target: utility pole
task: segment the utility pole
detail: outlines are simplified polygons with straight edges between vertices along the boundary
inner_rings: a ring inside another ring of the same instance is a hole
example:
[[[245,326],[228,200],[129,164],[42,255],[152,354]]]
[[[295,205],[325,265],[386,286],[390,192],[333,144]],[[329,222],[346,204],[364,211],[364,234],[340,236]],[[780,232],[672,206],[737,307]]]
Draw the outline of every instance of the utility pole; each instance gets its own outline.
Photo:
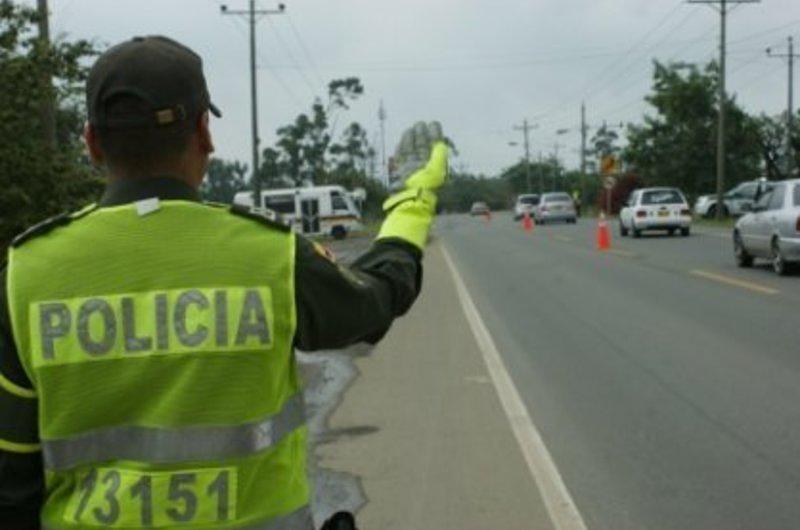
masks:
[[[760,3],[760,0],[687,0],[692,4],[707,4],[717,9],[720,14],[720,42],[719,46],[720,60],[720,71],[718,100],[719,102],[718,123],[717,170],[716,194],[717,198],[716,218],[721,221],[724,211],[724,193],[726,170],[726,144],[725,140],[726,120],[726,90],[725,86],[726,80],[726,30],[727,16],[729,12],[728,6],[745,4]]]
[[[778,54],[773,52],[771,48],[767,48],[766,52],[769,57],[778,58],[784,58],[788,59],[788,94],[787,117],[786,148],[786,178],[792,178],[794,167],[794,155],[792,141],[792,134],[794,130],[793,90],[794,78],[794,61],[799,58],[794,52],[794,45],[793,36],[788,37],[788,53],[784,54]]]
[[[545,186],[544,185],[544,174],[543,167],[542,154],[540,150],[538,153],[538,158],[539,180],[539,192],[541,195],[544,191]]]
[[[285,13],[285,5],[281,3],[276,10],[262,10],[256,9],[255,0],[249,0],[249,10],[229,10],[226,4],[219,6],[223,15],[243,15],[248,17],[250,33],[250,66],[251,88],[251,122],[252,144],[252,178],[254,206],[262,207],[261,194],[261,183],[258,175],[259,167],[259,144],[257,94],[256,61],[256,24],[258,15],[266,16]]]
[[[559,163],[559,152],[562,145],[557,142],[554,145],[554,166],[553,183],[553,187],[552,191],[557,191],[557,183],[560,172]]]
[[[380,122],[381,148],[381,178],[384,182],[388,190],[389,187],[389,173],[386,161],[386,152],[385,129],[385,123],[387,116],[383,101],[381,99],[378,113],[378,117]]]
[[[49,16],[48,0],[38,0],[37,4],[38,22],[39,41],[45,62],[45,64],[42,68],[41,81],[41,91],[42,89],[40,113],[42,124],[42,133],[45,144],[49,149],[54,150],[56,146],[56,126],[54,92],[52,82],[52,74],[49,63],[51,54],[50,45]]]
[[[581,162],[580,186],[580,198],[581,204],[585,204],[586,200],[585,193],[586,171],[586,149],[587,133],[588,127],[586,123],[586,113],[585,102],[582,102],[581,107],[581,143],[580,158]]]
[[[527,119],[524,119],[522,126],[514,126],[514,130],[522,131],[524,136],[525,162],[526,184],[528,193],[531,193],[532,189],[530,165],[530,151],[529,134],[530,130],[538,128],[538,125],[530,125]],[[540,181],[540,194],[543,190],[542,186]]]

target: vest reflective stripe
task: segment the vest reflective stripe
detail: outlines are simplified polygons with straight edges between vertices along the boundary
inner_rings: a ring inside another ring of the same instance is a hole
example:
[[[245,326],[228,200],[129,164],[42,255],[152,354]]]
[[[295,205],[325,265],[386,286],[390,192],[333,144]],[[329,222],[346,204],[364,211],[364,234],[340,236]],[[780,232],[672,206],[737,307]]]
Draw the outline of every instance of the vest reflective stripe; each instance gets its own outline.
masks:
[[[45,468],[55,471],[69,469],[85,464],[116,460],[130,460],[158,464],[187,462],[200,460],[213,461],[245,456],[262,451],[277,444],[286,436],[303,425],[305,420],[303,395],[298,393],[287,401],[280,412],[256,422],[233,426],[219,427],[155,428],[133,426],[112,427],[88,432],[71,438],[42,441],[42,446]]]
[[[301,508],[287,515],[271,519],[267,522],[254,524],[247,526],[237,528],[234,530],[315,530],[312,513],[308,505]],[[61,530],[61,527],[43,523],[42,530]]]

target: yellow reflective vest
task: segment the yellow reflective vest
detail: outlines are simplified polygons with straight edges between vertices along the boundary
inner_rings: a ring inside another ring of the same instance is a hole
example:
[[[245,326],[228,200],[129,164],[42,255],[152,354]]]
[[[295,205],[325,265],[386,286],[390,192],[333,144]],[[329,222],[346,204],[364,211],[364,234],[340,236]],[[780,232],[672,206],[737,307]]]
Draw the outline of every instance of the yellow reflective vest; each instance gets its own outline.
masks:
[[[13,332],[22,363],[38,397],[40,435],[46,475],[46,496],[41,520],[45,529],[163,528],[275,530],[312,528],[305,461],[306,441],[302,396],[291,346],[295,331],[294,236],[289,231],[266,227],[256,219],[232,214],[229,209],[182,201],[161,201],[143,208],[141,203],[85,211],[9,251],[8,292]]]

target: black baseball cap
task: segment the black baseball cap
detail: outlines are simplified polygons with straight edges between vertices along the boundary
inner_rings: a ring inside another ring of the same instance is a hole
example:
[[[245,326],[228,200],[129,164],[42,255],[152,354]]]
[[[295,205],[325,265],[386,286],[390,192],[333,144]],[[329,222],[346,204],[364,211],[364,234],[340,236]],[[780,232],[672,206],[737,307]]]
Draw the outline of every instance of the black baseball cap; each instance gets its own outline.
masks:
[[[197,116],[206,110],[221,118],[221,112],[210,100],[200,56],[187,47],[164,36],[137,37],[112,47],[100,56],[90,70],[87,85],[87,105],[89,121],[93,126],[109,129],[174,127],[193,126]],[[122,113],[111,112],[114,100],[121,96],[131,97],[140,100],[136,106],[139,111]]]

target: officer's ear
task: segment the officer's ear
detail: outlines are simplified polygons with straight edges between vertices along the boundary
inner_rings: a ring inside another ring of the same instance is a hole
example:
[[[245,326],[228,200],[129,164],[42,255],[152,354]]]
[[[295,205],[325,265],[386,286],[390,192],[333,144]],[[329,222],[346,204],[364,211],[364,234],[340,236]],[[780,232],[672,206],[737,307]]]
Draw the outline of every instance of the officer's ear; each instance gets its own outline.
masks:
[[[88,122],[86,122],[84,128],[83,137],[86,148],[93,163],[98,166],[102,165],[105,161],[105,157],[100,146],[94,127]]]
[[[204,155],[209,155],[215,151],[214,145],[210,130],[210,125],[209,112],[207,111],[202,113],[198,121],[198,135],[200,148]]]

